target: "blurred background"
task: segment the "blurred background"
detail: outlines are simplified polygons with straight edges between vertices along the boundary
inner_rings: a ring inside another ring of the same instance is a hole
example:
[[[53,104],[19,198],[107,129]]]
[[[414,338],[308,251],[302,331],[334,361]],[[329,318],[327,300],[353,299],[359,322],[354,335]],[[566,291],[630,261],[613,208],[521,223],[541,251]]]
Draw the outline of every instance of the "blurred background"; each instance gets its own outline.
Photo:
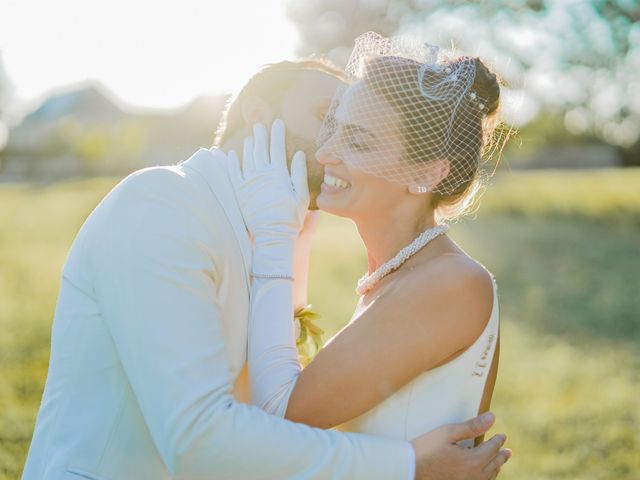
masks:
[[[325,56],[343,67],[355,36],[372,29],[386,35],[408,34],[482,58],[504,79],[503,119],[518,130],[506,147],[477,212],[453,225],[451,236],[496,275],[500,291],[502,353],[492,408],[499,420],[493,431],[506,431],[515,456],[500,476],[505,479],[640,479],[640,49],[640,6],[636,0],[514,0],[490,1],[382,0],[219,1],[189,0],[175,2],[0,0],[0,480],[20,478],[46,376],[51,324],[62,265],[75,234],[96,203],[125,175],[144,166],[177,163],[202,146],[209,147],[224,103],[262,64],[314,54]],[[355,302],[354,284],[367,266],[361,243],[351,223],[324,215],[317,238],[312,263],[310,295],[329,337],[348,321]]]

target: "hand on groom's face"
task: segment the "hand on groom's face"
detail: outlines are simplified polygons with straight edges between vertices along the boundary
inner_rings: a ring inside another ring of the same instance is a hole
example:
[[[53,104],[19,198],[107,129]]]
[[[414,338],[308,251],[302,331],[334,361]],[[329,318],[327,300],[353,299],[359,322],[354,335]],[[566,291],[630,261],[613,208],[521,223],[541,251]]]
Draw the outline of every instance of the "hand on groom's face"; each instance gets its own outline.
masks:
[[[291,135],[288,129],[287,144],[286,148],[287,152],[287,158],[291,159],[293,155],[296,151],[301,150],[305,153],[306,158],[308,182],[310,197],[310,201],[309,210],[317,210],[316,199],[320,192],[320,188],[324,175],[324,168],[316,159],[315,155],[317,148],[315,141],[311,141]]]

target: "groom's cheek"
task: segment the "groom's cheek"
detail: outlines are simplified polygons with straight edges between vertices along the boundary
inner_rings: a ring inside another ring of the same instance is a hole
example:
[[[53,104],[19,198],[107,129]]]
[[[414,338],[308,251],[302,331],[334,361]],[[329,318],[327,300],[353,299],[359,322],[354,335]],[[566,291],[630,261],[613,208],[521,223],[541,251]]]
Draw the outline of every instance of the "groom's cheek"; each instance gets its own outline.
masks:
[[[324,168],[315,158],[315,149],[313,153],[309,152],[307,154],[307,170],[309,191],[311,199],[309,210],[315,210],[317,207],[315,202],[316,198],[320,193],[324,175]]]

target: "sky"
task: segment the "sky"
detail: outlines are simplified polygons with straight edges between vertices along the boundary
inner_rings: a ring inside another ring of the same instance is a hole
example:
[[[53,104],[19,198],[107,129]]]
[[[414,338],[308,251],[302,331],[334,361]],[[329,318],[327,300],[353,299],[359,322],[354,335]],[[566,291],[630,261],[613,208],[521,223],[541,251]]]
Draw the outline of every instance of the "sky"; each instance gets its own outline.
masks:
[[[14,89],[5,122],[15,123],[53,91],[68,89],[81,83],[98,80],[123,108],[178,108],[202,94],[233,93],[263,64],[293,58],[299,42],[297,28],[286,18],[284,0],[0,0],[0,59]],[[640,64],[640,46],[628,55],[627,62],[618,72],[569,69],[558,63],[565,48],[581,41],[572,34],[570,11],[591,15],[589,25],[598,55],[608,56],[607,36],[588,5],[572,0],[553,0],[547,16],[513,25],[510,19],[498,16],[491,22],[476,22],[471,9],[433,12],[416,26],[403,28],[401,33],[408,33],[444,45],[464,31],[472,40],[470,53],[488,60],[511,85],[502,98],[504,119],[517,126],[522,126],[536,117],[543,103],[552,106],[559,102],[576,103],[577,107],[567,113],[566,124],[575,134],[587,130],[596,121],[605,126],[608,142],[629,145],[640,133],[637,115],[620,123],[615,120],[619,106],[624,103],[635,112],[640,112],[640,96],[631,93],[637,86],[637,81],[616,81],[617,76],[633,75]],[[526,73],[487,40],[492,37],[514,47],[532,62],[532,66]],[[596,95],[584,102],[590,85],[597,85]],[[639,27],[630,39],[633,44],[640,45]],[[7,127],[0,122],[0,146]],[[574,3],[585,8],[569,10],[566,6]]]
[[[50,91],[97,79],[125,105],[146,108],[172,108],[182,105],[199,95],[234,92],[262,64],[293,57],[298,35],[286,17],[283,4],[280,0],[107,0],[0,0],[0,52],[6,73],[13,86],[13,109],[36,103]]]

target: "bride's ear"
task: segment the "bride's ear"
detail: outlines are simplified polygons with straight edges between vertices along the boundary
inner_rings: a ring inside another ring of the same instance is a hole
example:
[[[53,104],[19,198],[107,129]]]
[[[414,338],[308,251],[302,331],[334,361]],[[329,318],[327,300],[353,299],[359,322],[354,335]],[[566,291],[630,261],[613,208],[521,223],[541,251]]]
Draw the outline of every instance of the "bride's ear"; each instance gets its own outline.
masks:
[[[256,123],[262,123],[265,125],[271,125],[274,119],[273,111],[269,104],[261,98],[255,95],[251,95],[243,99],[241,106],[242,117],[246,125],[251,126]]]

